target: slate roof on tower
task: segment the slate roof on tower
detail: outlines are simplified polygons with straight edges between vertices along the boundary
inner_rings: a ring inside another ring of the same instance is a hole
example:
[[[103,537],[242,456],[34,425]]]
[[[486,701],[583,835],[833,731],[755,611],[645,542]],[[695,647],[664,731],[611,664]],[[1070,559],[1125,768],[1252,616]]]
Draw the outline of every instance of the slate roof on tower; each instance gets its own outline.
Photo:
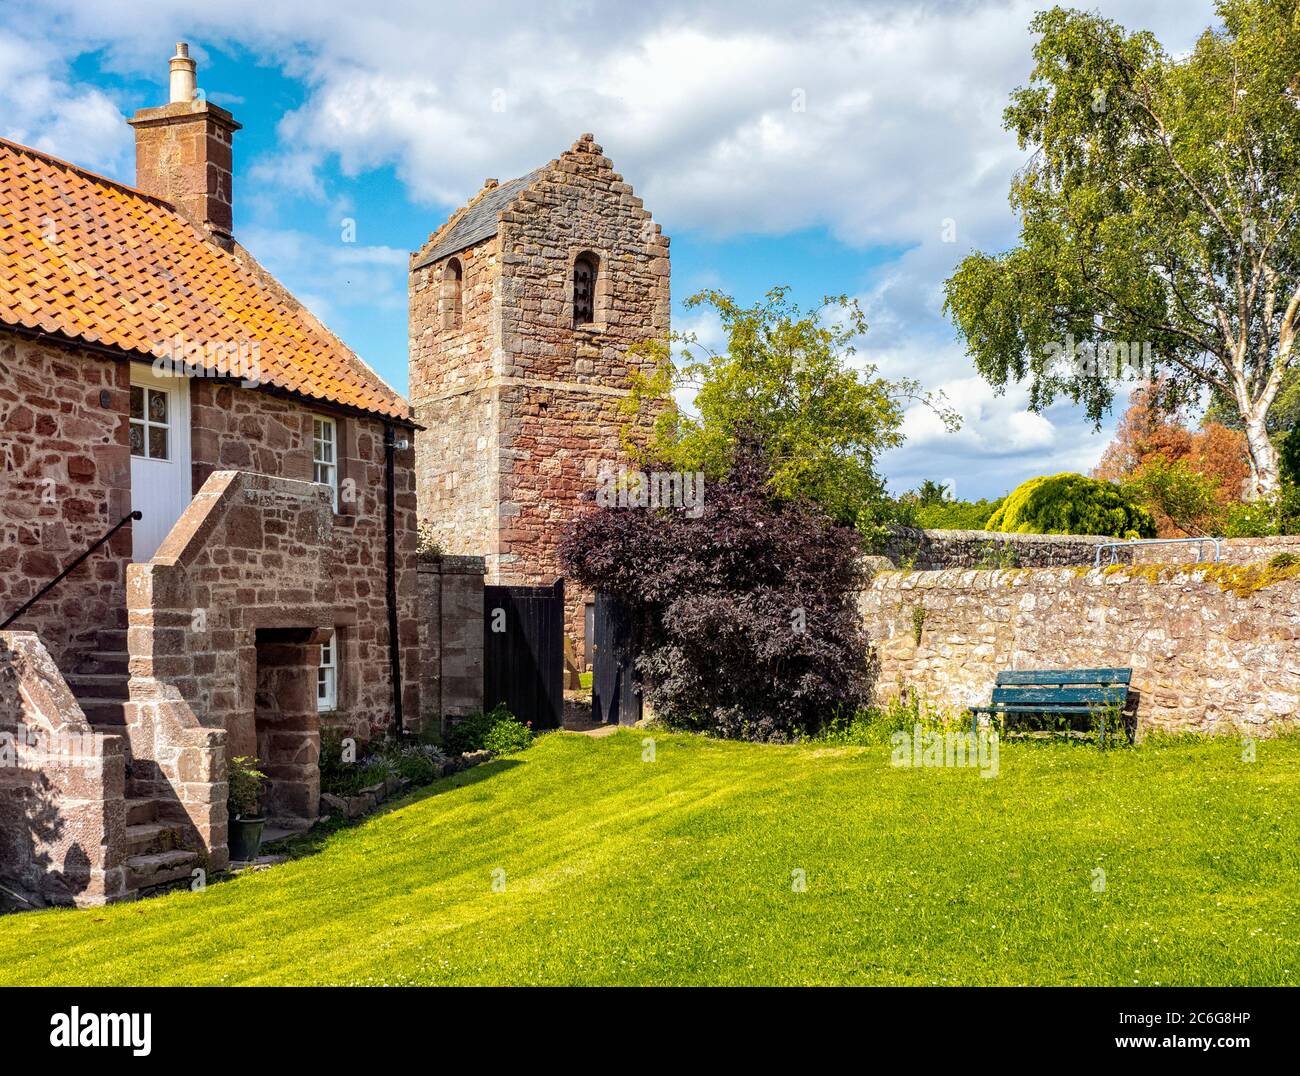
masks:
[[[0,324],[153,359],[179,335],[187,342],[258,345],[261,382],[298,395],[409,422],[410,405],[325,327],[239,245],[225,250],[169,202],[29,148],[0,138]],[[205,368],[216,370],[214,363],[200,359]]]
[[[537,169],[528,174],[492,188],[454,215],[438,233],[435,245],[411,265],[415,270],[450,255],[466,249],[487,238],[496,235],[499,227],[499,214],[506,209],[516,197],[535,183],[544,169]]]

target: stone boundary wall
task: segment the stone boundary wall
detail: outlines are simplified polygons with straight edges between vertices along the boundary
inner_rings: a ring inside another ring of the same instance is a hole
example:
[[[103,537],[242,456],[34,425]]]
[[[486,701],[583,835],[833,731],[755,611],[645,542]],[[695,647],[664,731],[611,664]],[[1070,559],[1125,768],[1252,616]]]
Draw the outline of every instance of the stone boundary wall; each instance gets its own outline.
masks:
[[[1098,546],[1116,540],[1105,536],[1005,533],[1001,532],[894,528],[873,562],[878,566],[927,571],[951,569],[993,569],[1092,566]],[[1233,538],[1220,540],[1221,563],[1241,564],[1268,559],[1281,552],[1300,554],[1300,535],[1262,538]],[[1214,556],[1211,543],[1200,545],[1153,545],[1118,550],[1115,560],[1121,563],[1158,564],[1196,562],[1198,555],[1208,561]],[[1110,552],[1105,550],[1102,561],[1110,563]]]
[[[447,717],[461,717],[483,710],[483,636],[485,559],[481,557],[441,555],[422,557],[418,567],[420,644],[423,654],[423,677],[421,687],[421,725],[435,721],[441,729]]]
[[[0,879],[19,896],[15,907],[51,905],[93,906],[124,899],[126,892],[125,748],[121,737],[96,731],[88,722],[46,648],[33,632],[0,632]]]
[[[1293,570],[1256,589],[1265,565],[1244,568],[1149,567],[1097,569],[886,571],[877,573],[860,597],[860,607],[880,665],[879,688],[885,697],[905,686],[933,705],[957,709],[988,700],[998,670],[1131,666],[1138,702],[1138,735],[1154,729],[1265,736],[1300,727],[1300,576]]]
[[[895,567],[922,570],[939,570],[953,568],[987,568],[1076,566],[1093,563],[1097,545],[1113,539],[1097,536],[1047,535],[1008,533],[973,530],[932,530],[913,528],[894,528],[879,553]]]
[[[1300,556],[1300,534],[1274,537],[1221,539],[1220,544],[1221,563],[1240,564],[1255,562],[1266,562],[1280,553],[1289,553]],[[1141,564],[1178,563],[1193,563],[1196,557],[1197,546],[1142,546],[1132,551],[1131,562]],[[1200,546],[1202,559],[1211,560],[1213,556],[1213,546],[1207,542]]]

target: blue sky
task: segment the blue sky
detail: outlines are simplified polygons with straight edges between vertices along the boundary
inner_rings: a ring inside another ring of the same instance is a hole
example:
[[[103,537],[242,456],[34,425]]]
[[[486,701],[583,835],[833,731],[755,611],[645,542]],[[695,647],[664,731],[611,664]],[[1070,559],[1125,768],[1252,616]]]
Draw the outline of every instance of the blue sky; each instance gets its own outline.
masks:
[[[1107,441],[1069,405],[1030,415],[1022,389],[998,396],[976,377],[941,309],[942,280],[971,249],[1003,249],[1015,241],[1006,188],[1023,157],[1000,123],[1001,109],[1029,69],[1031,2],[988,2],[734,3],[570,3],[551,8],[508,2],[444,6],[406,0],[360,5],[332,0],[77,3],[50,0],[30,8],[0,7],[0,133],[130,182],[133,178],[132,134],[122,115],[166,100],[167,60],[177,39],[190,41],[204,92],[244,124],[235,142],[235,234],[258,258],[395,387],[406,391],[406,256],[490,175],[505,181],[555,156],[584,131],[592,131],[671,237],[674,300],[710,286],[751,302],[775,284],[788,284],[805,305],[833,292],[858,296],[871,322],[857,359],[944,392],[965,421],[950,435],[922,408],[908,411],[908,443],[881,461],[896,492],[930,478],[950,481],[962,497],[994,496],[1035,474],[1091,468]],[[1118,0],[1095,5],[1127,26],[1152,28],[1171,49],[1185,49],[1213,17],[1203,0]],[[718,343],[716,325],[677,306],[674,325]],[[342,242],[346,219],[355,221],[356,241]],[[944,242],[944,221],[955,224],[956,242]]]

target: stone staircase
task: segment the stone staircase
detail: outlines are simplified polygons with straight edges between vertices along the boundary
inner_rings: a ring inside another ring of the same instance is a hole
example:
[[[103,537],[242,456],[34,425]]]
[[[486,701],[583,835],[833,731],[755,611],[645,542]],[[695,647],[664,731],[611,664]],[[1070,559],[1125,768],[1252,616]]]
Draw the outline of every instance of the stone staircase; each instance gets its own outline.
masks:
[[[140,894],[188,879],[199,858],[197,853],[183,848],[183,825],[166,817],[177,808],[141,791],[129,760],[126,787],[126,865],[128,889]],[[77,658],[71,672],[65,673],[65,679],[91,725],[104,732],[125,733],[125,704],[128,698],[128,658],[125,628],[100,629],[94,647]]]

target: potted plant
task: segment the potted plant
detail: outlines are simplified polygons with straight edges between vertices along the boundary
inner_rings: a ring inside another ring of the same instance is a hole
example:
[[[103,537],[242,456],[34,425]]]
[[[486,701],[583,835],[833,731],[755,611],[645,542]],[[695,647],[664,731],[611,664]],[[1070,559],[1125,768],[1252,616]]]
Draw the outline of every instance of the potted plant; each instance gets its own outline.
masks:
[[[238,756],[231,760],[229,770],[229,852],[232,860],[250,861],[256,858],[260,848],[265,820],[259,810],[262,788],[267,776],[256,768],[258,759],[247,756]]]

